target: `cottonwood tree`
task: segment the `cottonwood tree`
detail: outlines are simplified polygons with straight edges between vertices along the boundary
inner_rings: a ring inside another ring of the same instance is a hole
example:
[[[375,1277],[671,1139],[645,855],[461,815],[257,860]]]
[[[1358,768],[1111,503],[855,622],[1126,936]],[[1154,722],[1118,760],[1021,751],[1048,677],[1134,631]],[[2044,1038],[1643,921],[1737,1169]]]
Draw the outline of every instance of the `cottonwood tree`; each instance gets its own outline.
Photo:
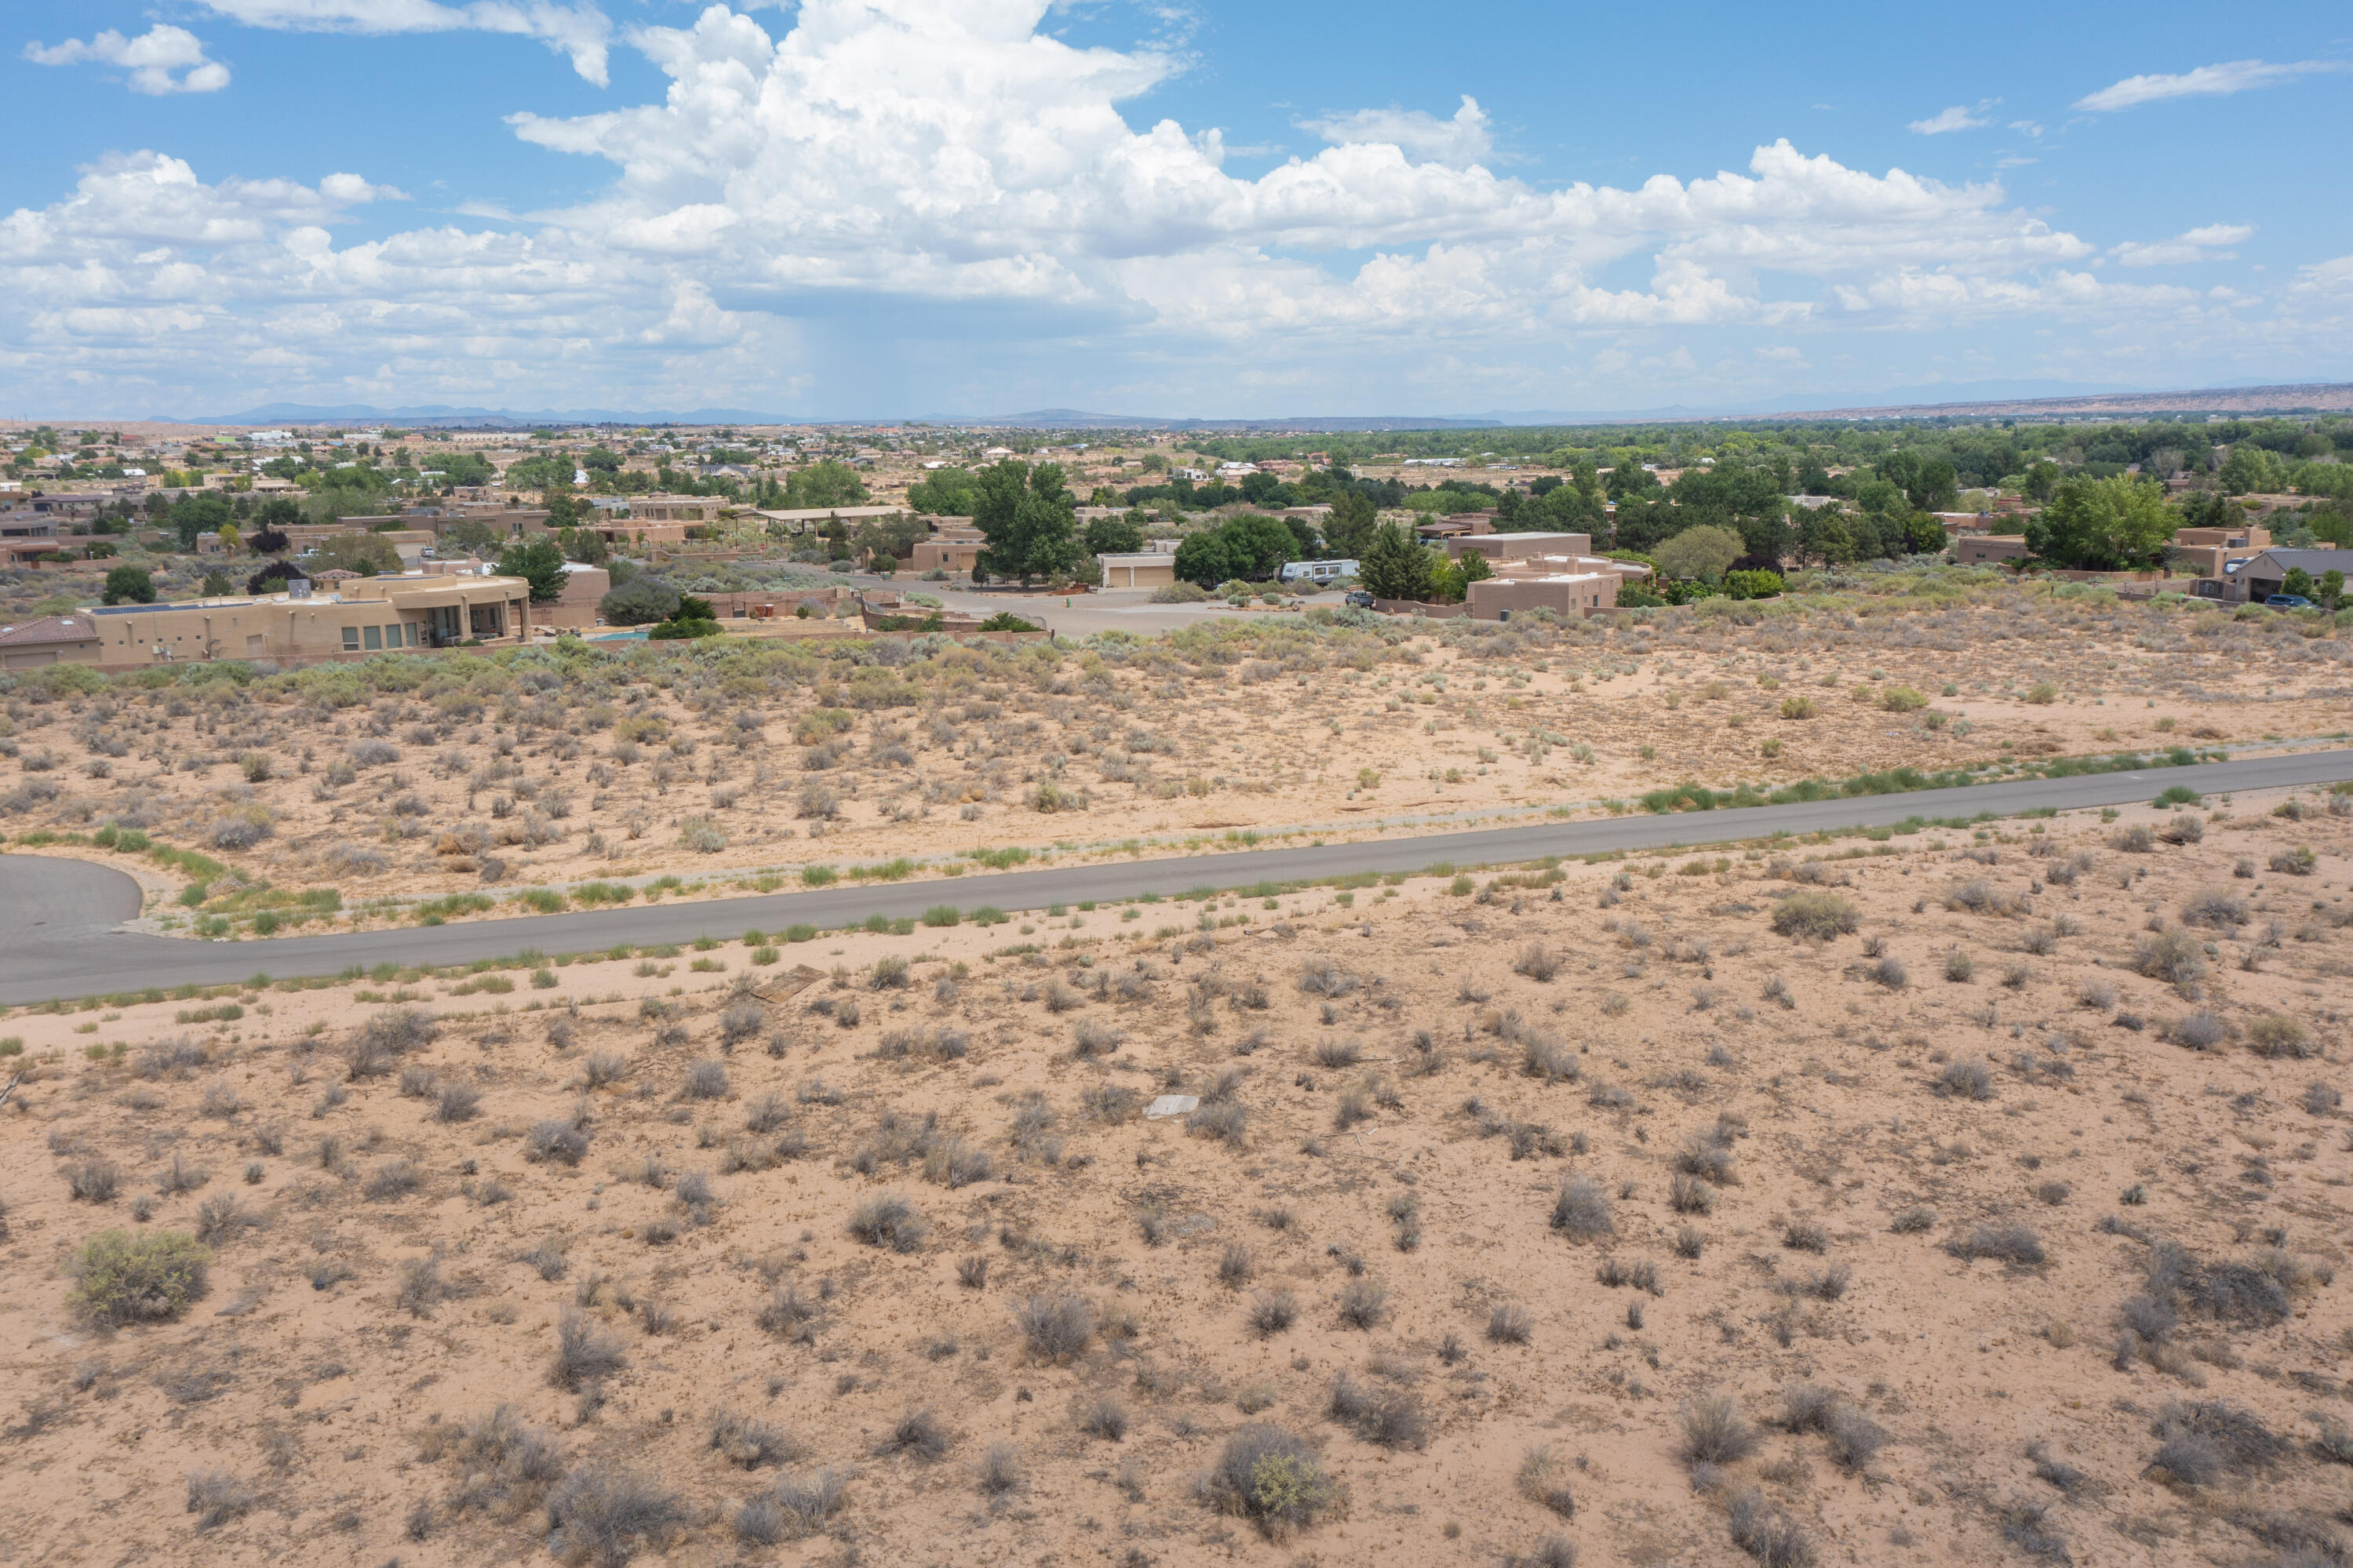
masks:
[[[979,474],[974,494],[974,522],[987,542],[976,560],[976,574],[1018,579],[1026,589],[1038,578],[1064,578],[1078,568],[1085,552],[1075,533],[1074,506],[1060,467],[1050,462],[1032,468],[1009,457]]]
[[[2126,476],[2102,479],[2073,478],[2061,481],[2045,509],[2025,527],[2026,542],[2033,555],[2064,568],[2083,570],[2119,570],[2158,559],[2170,540],[2176,523],[2159,488]]]
[[[564,552],[554,541],[544,536],[510,543],[498,558],[494,569],[501,575],[524,578],[528,583],[531,602],[541,604],[552,602],[561,597],[566,578]]]

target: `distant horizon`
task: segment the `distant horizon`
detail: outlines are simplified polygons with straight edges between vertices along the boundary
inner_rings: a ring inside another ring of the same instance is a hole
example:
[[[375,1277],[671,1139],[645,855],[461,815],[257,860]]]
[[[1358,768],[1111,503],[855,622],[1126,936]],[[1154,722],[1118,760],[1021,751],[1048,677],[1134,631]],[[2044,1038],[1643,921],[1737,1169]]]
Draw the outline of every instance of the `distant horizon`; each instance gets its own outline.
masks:
[[[1647,423],[1734,422],[1810,417],[1939,416],[1935,410],[2009,405],[2063,405],[2115,398],[2183,400],[2211,393],[2230,399],[2262,401],[2262,394],[2334,393],[2329,401],[2302,404],[2281,400],[2244,414],[2353,410],[2353,378],[2344,382],[2247,383],[2177,388],[2094,385],[2058,390],[2069,384],[1989,381],[1945,386],[1895,388],[1873,395],[1798,393],[1740,408],[1655,407],[1617,410],[1506,410],[1419,415],[1155,416],[1051,407],[999,415],[952,414],[795,416],[749,409],[707,408],[683,410],[522,409],[457,405],[319,405],[280,401],[223,416],[68,415],[0,416],[0,426],[114,423],[201,426],[337,425],[362,422],[455,425],[470,420],[509,425],[628,426],[963,426],[978,428],[1192,430],[1264,428],[1365,432]],[[1938,401],[1923,396],[1936,390],[1959,395]],[[2179,412],[2228,412],[2219,406]]]

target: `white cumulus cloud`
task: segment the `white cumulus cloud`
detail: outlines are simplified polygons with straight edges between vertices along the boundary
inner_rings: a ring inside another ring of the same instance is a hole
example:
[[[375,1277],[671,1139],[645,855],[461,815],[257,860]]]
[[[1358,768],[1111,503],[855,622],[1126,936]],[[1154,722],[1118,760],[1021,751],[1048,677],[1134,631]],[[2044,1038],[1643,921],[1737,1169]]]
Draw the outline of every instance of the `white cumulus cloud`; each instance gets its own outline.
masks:
[[[1488,118],[1468,97],[1451,119],[1396,108],[1327,113],[1306,126],[1330,144],[1247,178],[1226,173],[1219,133],[1122,112],[1185,64],[1156,48],[1076,47],[1041,30],[1050,0],[806,0],[778,29],[716,4],[682,27],[636,27],[626,39],[669,79],[659,99],[579,117],[510,116],[520,138],[610,167],[593,198],[472,232],[457,221],[361,238],[334,232],[360,204],[400,197],[364,178],[206,184],[182,160],[139,153],[86,169],[70,195],[0,218],[0,380],[242,386],[546,402],[561,385],[612,382],[648,406],[814,388],[874,374],[878,342],[923,340],[925,374],[980,384],[1009,358],[1082,345],[1086,363],[1131,365],[1137,402],[1165,403],[1180,365],[1216,391],[1234,386],[1234,344],[1262,382],[1360,387],[1372,366],[1482,364],[1543,349],[1577,364],[1630,336],[1634,367],[1673,373],[1682,333],[1738,330],[1794,342],[1844,323],[1925,331],[1997,319],[2222,323],[2229,311],[2193,291],[2105,284],[2084,269],[2096,247],[2013,204],[2000,184],[1854,168],[1777,140],[1731,169],[1611,184],[1538,185],[1496,174]],[[485,10],[411,0],[209,0],[274,25],[386,30]],[[150,320],[174,327],[154,335],[84,331],[89,322]],[[177,323],[201,322],[201,356]]]
[[[1985,114],[1999,100],[1982,101],[1974,110],[1966,106],[1950,106],[1934,116],[1908,122],[1907,129],[1916,134],[1936,135],[1983,128],[1991,123]]]
[[[454,5],[432,0],[203,0],[210,10],[250,26],[284,30],[386,34],[473,30],[535,38],[569,58],[578,75],[601,86],[608,83],[608,50],[613,29],[609,19],[592,4],[563,5],[548,0],[477,0]]]
[[[134,38],[110,28],[85,41],[70,39],[53,47],[30,42],[24,48],[25,58],[49,67],[95,62],[128,69],[131,88],[140,93],[161,96],[176,92],[202,93],[219,90],[230,83],[229,68],[206,57],[205,44],[192,33],[176,26],[159,24]]]
[[[2110,250],[2123,267],[2147,267],[2231,258],[2235,254],[2226,248],[2245,242],[2255,231],[2253,226],[2218,224],[2195,228],[2166,240],[2152,242],[2126,242]]]
[[[1423,110],[1366,109],[1296,122],[1300,127],[1334,144],[1366,143],[1394,145],[1408,153],[1458,168],[1486,161],[1493,151],[1489,119],[1471,96],[1463,95],[1456,115],[1443,121]]]
[[[2223,95],[2275,85],[2307,75],[2345,70],[2343,63],[2325,61],[2271,63],[2255,58],[2203,66],[2179,74],[2151,74],[2128,77],[2076,101],[2073,108],[2093,111],[2115,111],[2155,101],[2189,96]]]

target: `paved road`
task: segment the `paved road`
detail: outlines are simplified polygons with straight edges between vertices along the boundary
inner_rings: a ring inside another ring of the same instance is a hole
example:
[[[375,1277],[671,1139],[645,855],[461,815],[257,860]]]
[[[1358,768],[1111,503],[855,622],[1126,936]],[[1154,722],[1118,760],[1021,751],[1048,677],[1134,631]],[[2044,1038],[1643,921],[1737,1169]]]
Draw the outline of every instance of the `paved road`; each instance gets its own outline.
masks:
[[[450,963],[534,948],[552,952],[734,936],[803,921],[831,928],[877,913],[911,917],[937,903],[1018,910],[1160,893],[1366,872],[1415,871],[1437,862],[1481,865],[1889,825],[1909,818],[2008,815],[2037,807],[2076,809],[2147,801],[2164,785],[2183,784],[2205,794],[2353,781],[2353,751],[2340,750],[2054,780],[2022,780],[1945,790],[1673,816],[1554,822],[1430,836],[1080,866],[418,928],[215,943],[122,932],[111,928],[137,912],[139,894],[129,878],[105,868],[43,857],[0,856],[0,1003],[14,1005],[153,986],[229,983],[262,970],[280,977],[335,973],[354,963]]]

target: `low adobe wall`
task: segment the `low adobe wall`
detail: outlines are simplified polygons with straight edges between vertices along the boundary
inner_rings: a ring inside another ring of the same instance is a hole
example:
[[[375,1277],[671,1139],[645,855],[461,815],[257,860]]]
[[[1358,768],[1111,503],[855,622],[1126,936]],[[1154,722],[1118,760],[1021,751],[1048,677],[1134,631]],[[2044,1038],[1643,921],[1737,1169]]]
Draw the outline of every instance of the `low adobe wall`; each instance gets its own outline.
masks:
[[[1466,617],[1470,612],[1467,603],[1444,604],[1382,599],[1376,598],[1373,608],[1383,614],[1418,616],[1421,618],[1446,619]]]

